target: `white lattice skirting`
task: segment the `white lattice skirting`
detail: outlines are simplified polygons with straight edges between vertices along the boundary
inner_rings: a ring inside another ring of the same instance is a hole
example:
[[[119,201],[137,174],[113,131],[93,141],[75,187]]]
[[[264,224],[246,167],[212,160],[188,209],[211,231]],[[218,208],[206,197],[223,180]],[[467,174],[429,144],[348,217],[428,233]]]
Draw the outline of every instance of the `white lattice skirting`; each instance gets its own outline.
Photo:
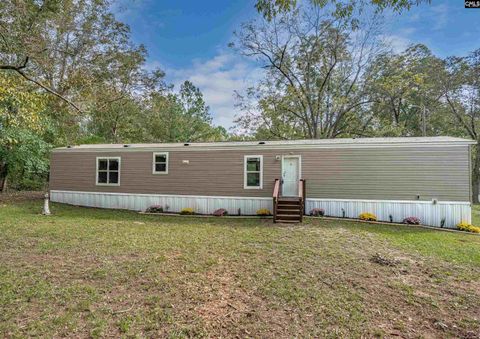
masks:
[[[210,214],[218,208],[225,208],[229,214],[236,215],[239,211],[243,215],[254,215],[259,208],[266,208],[272,211],[272,199],[259,197],[196,196],[149,194],[119,193],[89,192],[51,190],[51,201],[81,206],[142,211],[153,205],[168,206],[168,211],[177,212],[186,207],[194,208],[195,212],[203,214]],[[435,204],[429,201],[402,201],[380,200],[330,199],[319,199],[309,198],[306,202],[306,208],[307,212],[314,208],[323,208],[328,216],[356,218],[363,212],[374,213],[380,221],[390,221],[391,215],[394,222],[401,222],[404,218],[412,216],[418,217],[424,225],[439,226],[444,218],[444,227],[453,228],[462,220],[471,222],[471,207],[469,202],[448,202],[440,201]]]

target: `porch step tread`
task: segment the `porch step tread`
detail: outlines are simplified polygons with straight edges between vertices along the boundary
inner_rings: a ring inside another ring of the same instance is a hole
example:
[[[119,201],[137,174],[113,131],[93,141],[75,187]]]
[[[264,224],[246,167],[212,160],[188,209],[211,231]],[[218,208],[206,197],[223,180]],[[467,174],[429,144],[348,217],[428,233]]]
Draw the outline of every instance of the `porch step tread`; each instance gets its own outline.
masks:
[[[300,220],[287,220],[277,219],[277,222],[280,223],[300,223]]]
[[[277,213],[278,215],[285,214],[290,214],[299,215],[300,213],[300,209],[281,209],[277,208]]]
[[[279,201],[278,200],[277,205],[300,205],[300,201]]]

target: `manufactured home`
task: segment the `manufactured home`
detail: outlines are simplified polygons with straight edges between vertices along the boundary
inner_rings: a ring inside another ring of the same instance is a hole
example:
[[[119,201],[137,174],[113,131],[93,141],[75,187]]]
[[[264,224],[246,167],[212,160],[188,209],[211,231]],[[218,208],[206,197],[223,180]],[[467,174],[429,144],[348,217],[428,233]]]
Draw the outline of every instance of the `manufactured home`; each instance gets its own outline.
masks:
[[[54,149],[51,156],[50,193],[51,201],[84,206],[142,211],[152,205],[162,205],[166,211],[177,212],[188,207],[201,214],[210,214],[221,207],[233,215],[254,215],[258,209],[267,208],[275,214],[274,218],[279,221],[299,221],[302,215],[315,208],[322,208],[328,216],[356,218],[363,212],[374,213],[379,220],[398,222],[409,216],[419,217],[423,224],[452,228],[462,220],[471,221],[471,169],[470,152],[474,141],[450,137],[375,138],[279,141],[149,144],[112,144],[71,146]]]

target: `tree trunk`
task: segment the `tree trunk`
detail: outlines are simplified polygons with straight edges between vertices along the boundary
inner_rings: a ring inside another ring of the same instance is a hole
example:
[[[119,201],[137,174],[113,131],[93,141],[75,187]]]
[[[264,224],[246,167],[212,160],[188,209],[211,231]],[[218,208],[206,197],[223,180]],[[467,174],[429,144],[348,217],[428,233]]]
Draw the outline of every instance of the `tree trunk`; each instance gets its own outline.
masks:
[[[475,204],[479,203],[479,199],[478,197],[480,192],[479,191],[479,187],[480,181],[478,180],[478,175],[473,174],[474,180],[472,180],[472,186],[473,184],[472,191],[472,200]],[[476,176],[477,178],[475,178]]]
[[[0,191],[1,193],[5,193],[7,189],[7,183],[8,171],[8,167],[6,162],[1,162],[0,165]]]
[[[472,169],[472,202],[475,203],[479,203],[479,193],[480,187],[479,189],[480,181],[480,149],[479,145],[476,145],[475,148],[473,163],[474,165]]]

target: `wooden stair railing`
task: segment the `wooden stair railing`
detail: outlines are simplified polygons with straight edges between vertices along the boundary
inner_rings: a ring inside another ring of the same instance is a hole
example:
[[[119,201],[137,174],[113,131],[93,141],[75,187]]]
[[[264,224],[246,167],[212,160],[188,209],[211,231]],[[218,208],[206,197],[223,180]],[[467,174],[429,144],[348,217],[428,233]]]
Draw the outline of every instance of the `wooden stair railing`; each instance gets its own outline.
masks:
[[[277,212],[278,202],[280,187],[280,181],[279,179],[275,179],[274,185],[273,196],[272,194],[273,200],[273,222],[276,223],[277,221]]]
[[[304,221],[303,220],[303,216],[305,213],[306,204],[305,206],[306,193],[306,183],[305,179],[300,179],[299,182],[299,193],[298,193],[300,200],[300,222]]]

